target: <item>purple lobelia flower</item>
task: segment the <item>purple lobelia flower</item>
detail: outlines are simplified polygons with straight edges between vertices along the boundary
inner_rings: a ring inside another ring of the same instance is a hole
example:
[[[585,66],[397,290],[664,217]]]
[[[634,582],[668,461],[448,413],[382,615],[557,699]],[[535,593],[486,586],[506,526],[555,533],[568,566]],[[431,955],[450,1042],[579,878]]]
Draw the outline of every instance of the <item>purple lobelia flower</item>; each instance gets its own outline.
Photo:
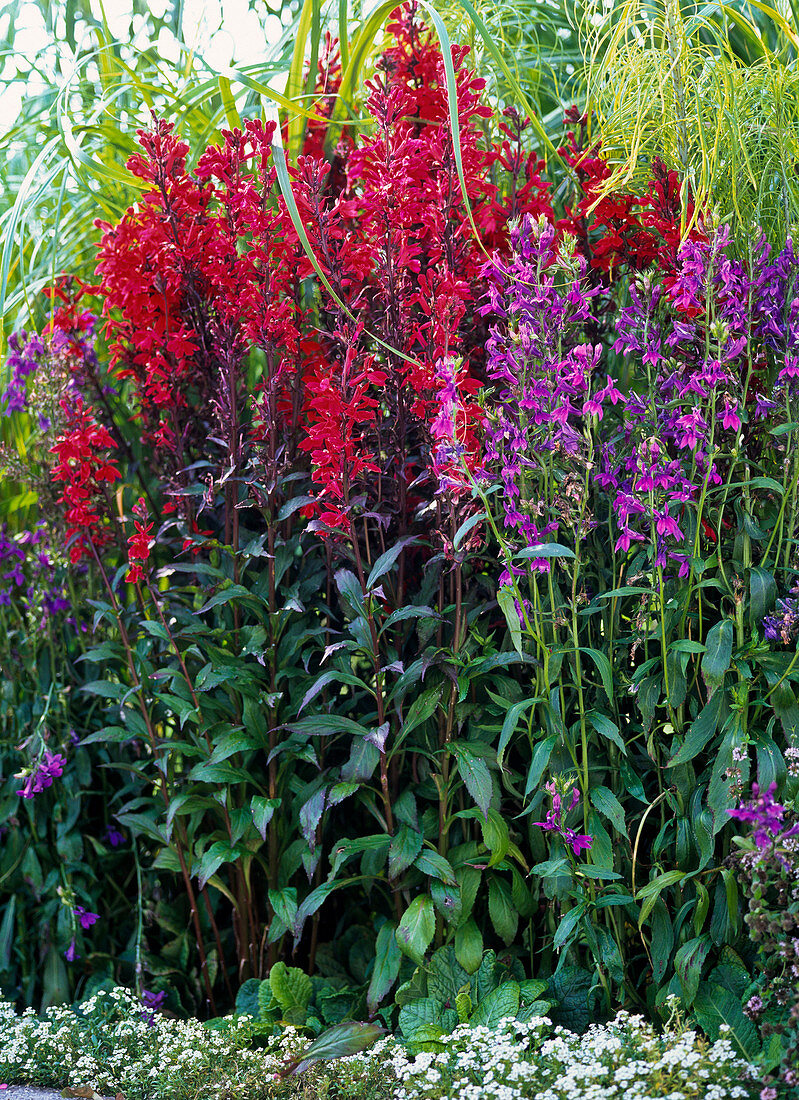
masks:
[[[575,786],[564,797],[554,782],[549,782],[545,789],[551,794],[552,804],[544,822],[534,822],[533,824],[546,830],[557,832],[576,855],[585,850],[590,850],[594,839],[590,835],[580,834],[565,825],[564,816],[570,811],[576,808],[580,800],[579,792]]]
[[[799,596],[777,599],[775,613],[764,617],[762,621],[765,639],[781,642],[783,644],[790,644],[799,633]]]
[[[450,356],[436,363],[436,378],[438,383],[439,411],[430,424],[430,429],[434,444],[432,459],[433,472],[438,481],[438,492],[458,495],[472,490],[463,470],[464,445],[458,440],[458,421],[462,408],[458,385],[459,366]]]
[[[88,911],[82,906],[78,905],[73,908],[73,913],[78,920],[82,929],[87,930],[93,926],[100,918],[98,914]]]
[[[61,754],[53,754],[49,750],[45,750],[43,757],[39,760],[31,773],[26,776],[24,772],[21,777],[25,779],[22,789],[17,790],[17,795],[26,799],[30,799],[52,785],[54,780],[61,777],[66,763],[66,757]]]
[[[10,539],[4,524],[0,531],[0,606],[9,606],[14,602],[29,611],[35,611],[41,614],[40,625],[44,626],[50,617],[71,607],[64,583],[58,579],[57,567],[49,547],[49,539],[42,525],[31,531],[22,531]]]
[[[0,409],[6,416],[25,410],[27,403],[26,393],[28,377],[35,372],[39,365],[40,357],[46,352],[42,338],[35,334],[30,336],[24,331],[10,335],[8,343],[9,351],[6,363],[11,372],[11,379],[5,391],[0,396]]]
[[[740,433],[751,370],[750,354],[762,310],[759,304],[771,292],[772,278],[764,268],[767,251],[760,242],[755,251],[756,272],[731,256],[728,228],[723,226],[704,239],[687,238],[679,249],[674,280],[668,292],[648,275],[640,275],[631,288],[630,304],[620,312],[614,349],[626,357],[638,357],[649,372],[643,393],[630,392],[623,401],[621,437],[602,447],[597,482],[609,491],[617,533],[614,543],[616,551],[626,553],[637,543],[646,546],[656,566],[673,565],[682,576],[689,572],[688,515],[708,488],[722,483],[716,456]],[[752,417],[767,415],[773,403],[764,398],[752,402]]]
[[[585,421],[603,416],[605,401],[615,402],[621,397],[611,380],[597,387],[602,348],[585,340],[585,323],[591,318],[591,300],[600,290],[584,285],[585,261],[574,252],[574,241],[567,237],[556,247],[554,227],[543,218],[536,221],[527,214],[511,231],[512,256],[506,260],[497,256],[483,269],[489,284],[488,302],[481,311],[497,313],[503,321],[492,326],[487,344],[487,375],[496,388],[496,398],[485,422],[484,477],[501,482],[504,528],[524,547],[536,546],[554,536],[563,522],[569,521],[570,509],[562,501],[542,500],[541,483],[556,454],[561,468],[575,468],[586,461]],[[533,568],[548,571],[548,558],[531,561]]]
[[[68,947],[64,953],[64,958],[70,962],[75,961],[81,957],[77,951],[75,938],[73,937]]]

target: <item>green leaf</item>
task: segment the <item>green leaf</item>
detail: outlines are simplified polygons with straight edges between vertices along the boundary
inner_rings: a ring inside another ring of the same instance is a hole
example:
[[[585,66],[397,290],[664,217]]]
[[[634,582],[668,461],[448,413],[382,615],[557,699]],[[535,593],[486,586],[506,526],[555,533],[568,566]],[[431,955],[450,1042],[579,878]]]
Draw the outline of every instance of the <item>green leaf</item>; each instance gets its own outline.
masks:
[[[239,859],[242,853],[240,849],[226,841],[219,841],[212,844],[195,863],[192,869],[192,875],[196,875],[201,889],[205,887],[209,880],[223,864],[233,862]]]
[[[674,932],[672,922],[668,910],[663,901],[656,897],[652,912],[651,927],[652,931],[651,944],[651,949],[653,968],[653,976],[656,983],[660,983],[665,976],[674,943]]]
[[[589,1024],[591,1017],[591,975],[584,969],[574,966],[565,966],[549,979],[548,986],[550,995],[556,1006],[551,1013],[553,1021],[577,1033],[582,1033]]]
[[[553,946],[556,950],[560,950],[563,946],[569,942],[586,908],[585,903],[580,903],[566,913],[560,922],[553,938]]]
[[[512,903],[511,888],[509,884],[495,875],[489,880],[489,914],[493,925],[498,935],[502,938],[506,945],[510,945],[515,939],[518,927],[519,915]]]
[[[683,1000],[688,1009],[692,1006],[698,990],[703,965],[712,946],[712,941],[708,933],[684,943],[676,952],[674,964],[682,989]]]
[[[510,633],[512,645],[518,654],[522,655],[521,637],[522,637],[519,613],[517,609],[516,596],[512,587],[502,586],[497,593],[497,602],[504,615]]]
[[[716,624],[708,631],[707,642],[707,648],[701,663],[702,674],[711,694],[719,687],[731,663],[733,640],[733,623],[731,619],[727,618]]]
[[[429,848],[423,848],[414,863],[415,867],[424,874],[439,880],[447,885],[452,886],[456,885],[455,873],[450,863],[437,852]]]
[[[399,540],[396,544],[380,555],[373,565],[368,577],[366,585],[367,591],[371,591],[381,577],[391,570],[406,547],[418,540],[411,536]]]
[[[375,949],[375,961],[367,993],[367,1005],[371,1016],[375,1013],[378,1006],[396,982],[399,973],[402,957],[396,938],[396,925],[392,922],[386,922],[381,928],[377,937]]]
[[[692,759],[705,748],[717,730],[724,703],[724,693],[714,692],[692,723],[682,744],[674,755],[667,763],[666,767],[675,767],[686,763]]]
[[[520,993],[522,1003],[529,1004],[540,999],[546,991],[548,987],[548,981],[541,979],[527,979],[520,982]]]
[[[428,995],[435,998],[443,1004],[453,1005],[460,990],[469,984],[469,974],[457,959],[457,953],[451,943],[439,949],[433,954],[427,974],[427,985]]]
[[[661,892],[671,886],[679,882],[685,878],[687,873],[674,869],[661,874],[637,891],[636,899],[645,901],[639,915],[639,928],[652,910]]]
[[[0,930],[0,974],[10,971],[14,928],[14,920],[16,908],[16,896],[11,894],[6,905]]]
[[[443,689],[440,684],[427,689],[414,699],[409,707],[401,728],[398,740],[403,740],[414,729],[431,717],[435,712],[441,698]]]
[[[281,801],[280,799],[270,799],[260,796],[253,796],[250,805],[254,825],[260,834],[263,840],[266,840],[267,828],[274,814],[275,810],[279,808]]]
[[[268,896],[269,902],[278,919],[288,928],[293,924],[298,907],[297,898],[297,890],[293,887],[285,887],[280,889],[268,889]]]
[[[569,548],[556,543],[544,543],[534,546],[525,548],[513,555],[514,560],[521,559],[563,558],[574,559],[576,554]]]
[[[406,1004],[400,1009],[399,1018],[399,1027],[403,1037],[407,1041],[413,1041],[415,1037],[421,1030],[429,1025],[441,1023],[442,1006],[439,1001],[431,997],[423,997]]]
[[[453,547],[457,550],[460,546],[462,540],[476,525],[487,518],[485,511],[480,511],[463,522],[457,530],[453,540]]]
[[[479,929],[474,919],[470,917],[466,922],[457,929],[454,942],[454,949],[457,960],[468,974],[474,974],[478,969],[482,960],[483,950],[483,940]]]
[[[550,758],[558,739],[557,734],[551,734],[541,741],[537,743],[527,777],[525,791],[525,799],[537,788],[544,772],[549,763]]]
[[[390,841],[388,862],[389,878],[394,879],[413,864],[423,847],[423,835],[402,823]]]
[[[481,830],[484,843],[491,853],[491,857],[488,866],[492,867],[499,863],[507,854],[510,844],[510,840],[508,824],[496,809],[490,808],[485,820],[480,819]]]
[[[232,601],[239,600],[260,606],[262,602],[254,596],[249,590],[242,585],[238,584],[232,584],[214,595],[197,613],[202,614],[214,608],[228,603]]]
[[[519,983],[512,981],[507,981],[491,992],[482,1000],[478,1004],[469,1021],[471,1027],[484,1026],[495,1030],[502,1019],[516,1017],[519,1010],[521,996]]]
[[[600,651],[589,647],[580,647],[580,653],[586,655],[591,658],[597,669],[601,678],[603,687],[609,701],[612,703],[614,698],[613,678],[612,667],[606,655]]]
[[[587,714],[588,721],[599,734],[612,742],[625,756],[627,753],[627,749],[621,737],[619,727],[608,716],[592,711]]]
[[[299,1075],[317,1062],[351,1056],[367,1049],[385,1034],[385,1030],[377,1025],[357,1022],[347,1022],[333,1027],[324,1032],[302,1052],[289,1071],[293,1075]]]
[[[614,793],[608,788],[603,785],[589,790],[589,800],[596,810],[610,821],[617,832],[624,836],[628,836],[624,810]]]
[[[774,606],[777,594],[777,586],[772,574],[760,567],[753,566],[750,571],[750,588],[749,614],[751,625],[759,627],[762,620]]]
[[[337,669],[329,669],[321,674],[305,694],[297,711],[298,716],[313,699],[329,685],[333,683],[355,686],[371,693],[371,688],[360,678],[348,672]],[[335,691],[334,696],[338,698],[341,693]]]
[[[515,703],[509,707],[505,716],[496,752],[498,766],[502,768],[506,748],[516,731],[520,718],[538,700],[530,698]]]
[[[457,758],[457,768],[467,790],[483,814],[487,818],[493,791],[491,776],[487,765],[484,760],[474,755],[466,745],[456,742],[450,745]]]
[[[261,980],[257,979],[247,979],[240,987],[236,995],[235,1008],[236,1013],[240,1015],[247,1015],[257,1020],[259,1017],[259,990],[262,984]]]
[[[744,1014],[740,1000],[730,990],[719,984],[702,981],[699,986],[693,1005],[693,1010],[701,1026],[711,1039],[720,1038],[720,1025],[725,1024],[731,1029],[728,1037],[736,1046],[740,1054],[750,1062],[755,1061],[760,1052],[761,1046],[755,1024]]]
[[[311,979],[300,968],[287,966],[281,961],[273,965],[269,974],[269,983],[272,993],[280,1006],[285,1020],[296,1026],[303,1026],[307,1015],[307,1009],[312,993]]]
[[[435,915],[432,899],[427,895],[420,895],[413,900],[403,915],[396,931],[396,938],[402,952],[419,965],[423,965],[425,953],[433,938],[435,931]]]
[[[430,885],[430,891],[435,908],[442,916],[448,924],[452,924],[456,929],[459,925],[463,916],[463,901],[461,888],[457,883],[449,885],[437,878],[431,878]]]

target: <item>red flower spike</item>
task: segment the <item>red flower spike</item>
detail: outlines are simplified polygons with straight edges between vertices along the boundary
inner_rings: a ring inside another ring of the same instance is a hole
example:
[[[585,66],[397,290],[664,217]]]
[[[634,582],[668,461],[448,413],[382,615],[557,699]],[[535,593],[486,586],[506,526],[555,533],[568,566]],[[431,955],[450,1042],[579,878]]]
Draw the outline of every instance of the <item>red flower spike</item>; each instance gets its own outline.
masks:
[[[57,438],[51,450],[57,457],[52,472],[53,481],[63,483],[59,503],[66,505],[67,537],[71,541],[70,558],[74,563],[92,554],[92,544],[98,550],[109,541],[112,536],[107,514],[104,486],[120,479],[120,472],[106,453],[115,450],[116,446],[108,430],[98,423],[92,411],[84,408],[82,397],[64,398],[61,403],[67,422],[67,431]]]

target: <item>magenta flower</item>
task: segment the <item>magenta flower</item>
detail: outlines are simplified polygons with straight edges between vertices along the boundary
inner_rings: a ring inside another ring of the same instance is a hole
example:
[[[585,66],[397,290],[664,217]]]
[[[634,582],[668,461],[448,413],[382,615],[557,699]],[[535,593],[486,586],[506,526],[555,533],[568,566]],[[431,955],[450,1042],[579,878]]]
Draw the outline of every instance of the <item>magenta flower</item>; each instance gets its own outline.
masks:
[[[554,782],[550,782],[546,786],[552,797],[552,806],[548,813],[544,822],[532,823],[548,831],[556,831],[570,847],[575,855],[579,855],[581,851],[591,849],[593,839],[590,835],[579,834],[564,825],[563,818],[564,814],[576,808],[579,803],[580,795],[576,787],[571,790],[568,804],[564,809],[564,801]]]
[[[75,906],[73,910],[74,915],[78,919],[82,929],[87,930],[100,919],[99,915],[88,911],[83,906]]]
[[[776,782],[772,782],[766,792],[761,792],[758,784],[753,782],[752,791],[753,797],[751,801],[728,811],[731,816],[753,825],[753,838],[758,848],[763,849],[775,842],[799,835],[799,823],[786,830],[782,829],[785,807],[774,799],[777,787]]]
[[[54,780],[61,777],[66,763],[66,757],[61,754],[54,754],[46,750],[43,757],[37,764],[33,772],[26,777],[23,787],[16,792],[18,796],[29,799],[52,785]]]

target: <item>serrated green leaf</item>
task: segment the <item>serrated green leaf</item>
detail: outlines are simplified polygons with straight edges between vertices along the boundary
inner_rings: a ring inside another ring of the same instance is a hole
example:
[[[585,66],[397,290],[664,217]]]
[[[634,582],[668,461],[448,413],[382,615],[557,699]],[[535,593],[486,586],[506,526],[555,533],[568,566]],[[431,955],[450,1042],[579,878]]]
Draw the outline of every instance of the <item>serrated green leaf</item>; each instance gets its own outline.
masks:
[[[402,872],[412,865],[422,850],[423,842],[423,834],[401,823],[390,841],[388,863],[389,875],[391,879],[397,878]]]
[[[467,790],[485,817],[487,817],[493,790],[490,772],[484,760],[476,756],[466,746],[455,743],[452,747],[457,757],[457,768]]]
[[[432,941],[435,930],[435,914],[432,900],[427,894],[415,897],[403,915],[396,931],[396,936],[400,949],[418,965],[423,965],[425,953]]]
[[[424,874],[439,880],[447,885],[456,886],[456,879],[454,871],[449,862],[437,852],[429,848],[423,848],[414,863],[415,867]]]
[[[589,800],[597,811],[609,820],[618,833],[624,836],[628,836],[624,810],[616,796],[610,789],[604,786],[600,786],[589,790]]]

